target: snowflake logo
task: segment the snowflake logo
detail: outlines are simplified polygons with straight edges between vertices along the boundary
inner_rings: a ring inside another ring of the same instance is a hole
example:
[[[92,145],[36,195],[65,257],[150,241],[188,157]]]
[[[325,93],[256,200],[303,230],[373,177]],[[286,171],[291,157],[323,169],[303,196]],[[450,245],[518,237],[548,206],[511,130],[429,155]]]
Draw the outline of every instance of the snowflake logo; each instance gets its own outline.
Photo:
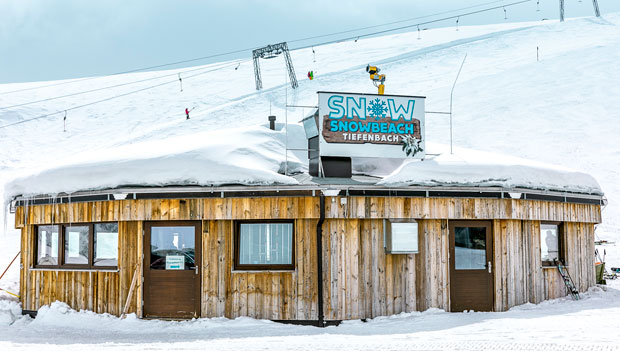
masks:
[[[382,118],[385,118],[387,113],[388,109],[385,102],[380,100],[381,99],[376,98],[376,99],[370,101],[369,105],[367,108],[370,117],[374,117],[377,121],[378,120]]]

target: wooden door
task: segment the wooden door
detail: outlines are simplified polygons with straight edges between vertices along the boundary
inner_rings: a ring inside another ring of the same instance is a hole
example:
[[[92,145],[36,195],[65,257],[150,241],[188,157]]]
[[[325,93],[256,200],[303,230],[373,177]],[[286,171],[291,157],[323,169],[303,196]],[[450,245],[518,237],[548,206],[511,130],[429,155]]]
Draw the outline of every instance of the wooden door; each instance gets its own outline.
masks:
[[[491,222],[483,221],[450,221],[450,285],[451,311],[458,312],[466,310],[485,311],[493,311],[494,286],[493,279],[493,236]]]
[[[145,222],[144,249],[144,317],[172,318],[177,319],[199,317],[200,309],[201,225],[201,221],[160,221],[160,222]]]

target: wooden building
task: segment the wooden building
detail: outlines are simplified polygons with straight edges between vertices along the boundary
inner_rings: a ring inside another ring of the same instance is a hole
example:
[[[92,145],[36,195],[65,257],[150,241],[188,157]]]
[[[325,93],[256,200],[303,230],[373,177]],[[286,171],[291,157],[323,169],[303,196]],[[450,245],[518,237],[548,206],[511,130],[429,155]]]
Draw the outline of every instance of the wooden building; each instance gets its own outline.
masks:
[[[502,311],[527,302],[535,303],[567,295],[564,285],[552,259],[564,260],[580,292],[594,285],[594,227],[601,222],[602,196],[526,189],[478,188],[455,187],[443,189],[419,187],[388,188],[376,185],[354,184],[350,181],[279,187],[145,188],[75,193],[70,196],[15,198],[16,227],[22,230],[20,295],[24,310],[36,310],[55,301],[63,301],[73,308],[120,315],[128,300],[127,312],[146,318],[235,317],[242,316],[325,325],[331,321],[368,318],[436,308],[448,311],[477,310]],[[556,237],[555,244],[547,239]]]
[[[231,165],[216,157],[219,179],[210,179],[209,157],[199,159],[181,172],[170,172],[170,158],[149,159],[134,165],[122,162],[123,170],[137,169],[163,178],[144,185],[140,172],[128,172],[109,190],[74,191],[64,195],[24,197],[18,194],[46,191],[41,184],[70,184],[62,178],[71,174],[84,189],[102,189],[100,182],[118,172],[119,163],[103,163],[84,171],[85,166],[40,174],[13,187],[16,227],[22,230],[21,298],[24,310],[36,310],[55,301],[63,301],[73,308],[120,315],[125,311],[145,318],[236,317],[240,316],[320,325],[342,320],[361,319],[436,308],[452,311],[503,311],[525,302],[537,303],[567,294],[555,263],[564,261],[580,292],[594,285],[594,228],[601,220],[602,191],[594,179],[584,174],[534,165],[485,164],[487,155],[478,156],[472,163],[455,162],[452,154],[444,166],[433,156],[425,159],[424,118],[424,97],[319,92],[319,109],[302,121],[308,144],[307,171],[290,176],[288,155],[288,141],[280,144],[283,152],[262,153],[268,170],[250,184],[236,181],[258,171],[240,163],[253,163],[249,155],[278,134],[256,130],[233,138],[245,157]],[[352,159],[399,159],[403,166],[386,178],[353,172]],[[220,148],[201,149],[200,156],[222,153]],[[243,141],[261,134],[260,144],[244,145]],[[194,185],[175,186],[181,177],[191,178]],[[245,176],[223,178],[221,174],[242,172]],[[414,157],[425,161],[403,163],[402,159]]]

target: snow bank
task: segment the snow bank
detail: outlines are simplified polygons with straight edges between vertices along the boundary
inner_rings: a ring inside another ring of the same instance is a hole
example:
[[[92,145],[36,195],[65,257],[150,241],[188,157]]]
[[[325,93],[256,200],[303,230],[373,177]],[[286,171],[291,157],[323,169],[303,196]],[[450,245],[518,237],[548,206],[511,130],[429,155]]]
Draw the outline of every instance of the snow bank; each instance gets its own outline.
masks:
[[[205,132],[162,140],[153,140],[92,152],[83,153],[53,167],[22,176],[6,184],[5,189],[5,196],[68,193],[86,190],[108,189],[126,186],[151,186],[190,185],[211,186],[227,184],[258,185],[287,184],[298,184],[295,179],[283,175],[285,158],[284,132],[271,130],[264,127],[253,127]],[[305,164],[292,154],[288,154],[289,172],[293,173],[304,171]]]
[[[11,325],[18,319],[22,318],[21,311],[22,311],[19,305],[15,300],[9,299],[0,298],[0,327],[5,326]]]
[[[563,167],[550,165],[525,159],[492,153],[460,148],[455,149],[454,153],[450,154],[446,146],[435,145],[431,144],[430,148],[442,151],[439,156],[431,157],[422,161],[413,161],[406,162],[393,172],[378,183],[385,186],[408,186],[412,185],[433,186],[456,186],[522,188],[573,192],[602,195],[603,192],[596,180],[588,174]]]
[[[612,349],[620,341],[617,331],[617,321],[620,315],[620,294],[618,281],[611,281],[608,287],[591,287],[578,302],[568,297],[514,307],[506,312],[481,312],[449,313],[435,308],[425,311],[378,317],[364,322],[357,320],[344,322],[338,327],[317,328],[309,326],[287,325],[244,317],[234,319],[220,318],[205,318],[183,321],[141,320],[130,314],[125,320],[106,314],[98,314],[88,311],[75,311],[59,301],[40,308],[36,319],[19,315],[19,305],[15,302],[0,303],[0,318],[3,322],[0,332],[0,349],[50,349],[54,350],[143,349],[155,350],[184,349],[242,350],[250,349],[332,350],[336,348],[345,350],[408,349],[465,349],[488,350],[506,349],[531,350],[561,350],[571,343],[575,349]]]

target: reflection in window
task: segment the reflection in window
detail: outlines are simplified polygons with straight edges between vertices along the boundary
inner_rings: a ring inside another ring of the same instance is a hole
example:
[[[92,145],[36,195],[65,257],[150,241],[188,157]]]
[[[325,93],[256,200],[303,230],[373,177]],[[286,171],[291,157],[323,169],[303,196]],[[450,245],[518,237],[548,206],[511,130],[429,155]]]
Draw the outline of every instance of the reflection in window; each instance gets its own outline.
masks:
[[[486,227],[455,227],[455,269],[485,269],[487,261],[486,256]]]
[[[94,253],[93,264],[96,266],[117,266],[118,252],[118,223],[101,223],[94,225]]]
[[[558,225],[552,224],[541,224],[540,228],[541,248],[541,258],[543,262],[551,263],[556,260],[560,260],[559,251],[559,231]]]
[[[293,223],[241,223],[239,235],[239,251],[238,264],[243,265],[288,265],[292,264],[292,255]]]
[[[65,255],[64,260],[65,264],[89,264],[89,226],[65,226]]]
[[[195,226],[177,226],[175,227],[151,227],[151,269],[162,270],[174,270],[183,269],[187,270],[195,268]]]
[[[386,253],[418,253],[418,223],[414,221],[412,222],[393,222],[389,221],[385,226],[389,226],[389,233],[388,237],[389,241],[386,242]]]
[[[38,226],[38,232],[37,245],[38,249],[36,265],[58,265],[58,226]]]

